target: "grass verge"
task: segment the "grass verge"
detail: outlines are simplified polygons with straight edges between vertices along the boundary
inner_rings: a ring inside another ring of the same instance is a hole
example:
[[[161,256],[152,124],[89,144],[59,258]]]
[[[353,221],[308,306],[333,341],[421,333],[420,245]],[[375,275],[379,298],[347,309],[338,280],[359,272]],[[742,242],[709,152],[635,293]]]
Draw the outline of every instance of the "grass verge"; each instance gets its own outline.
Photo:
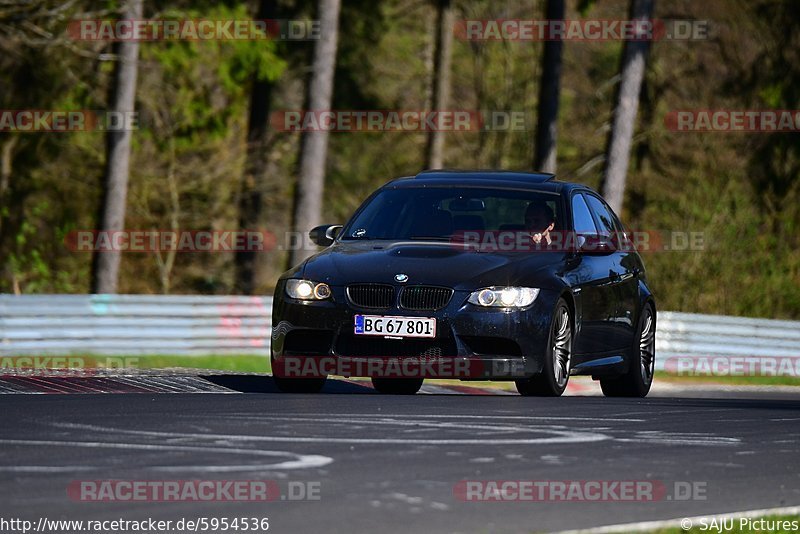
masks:
[[[271,371],[269,358],[265,356],[241,355],[178,356],[174,355],[148,355],[144,356],[136,356],[124,357],[123,361],[132,368],[145,369],[184,368],[242,372],[252,372],[267,373]]]
[[[737,518],[729,519],[724,524],[721,519],[717,519],[717,523],[711,523],[713,518],[708,518],[705,525],[695,521],[693,527],[687,530],[680,527],[675,527],[645,531],[649,534],[678,534],[708,532],[720,532],[726,534],[748,534],[758,532],[774,534],[782,534],[797,533],[800,528],[800,515],[774,515],[755,518]],[[727,528],[732,525],[732,528]]]
[[[800,386],[800,377],[784,376],[711,376],[705,375],[695,376],[691,376],[669,373],[662,371],[656,371],[655,380],[676,383],[691,384],[709,383],[731,385],[766,385],[770,386],[781,385]]]
[[[269,358],[265,356],[236,355],[181,356],[175,355],[146,355],[148,356],[108,357],[113,361],[125,361],[129,366],[144,369],[181,368],[206,369],[225,371],[267,373],[271,372]],[[690,385],[695,384],[750,385],[772,386],[783,385],[800,386],[800,377],[782,376],[690,376],[680,375],[657,370],[655,378],[657,382],[665,382]],[[483,381],[474,383],[487,387],[502,389],[515,389],[512,381]],[[435,380],[431,383],[441,382],[454,383],[454,381],[445,381]],[[96,360],[102,361],[102,357],[92,357]],[[463,384],[469,385],[470,381]]]

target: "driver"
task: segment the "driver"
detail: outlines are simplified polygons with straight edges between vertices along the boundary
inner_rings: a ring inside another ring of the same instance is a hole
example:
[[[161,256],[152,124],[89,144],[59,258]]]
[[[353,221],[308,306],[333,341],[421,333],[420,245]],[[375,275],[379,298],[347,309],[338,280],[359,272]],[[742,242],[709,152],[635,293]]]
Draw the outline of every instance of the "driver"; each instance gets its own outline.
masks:
[[[555,217],[553,211],[545,201],[532,201],[527,207],[525,213],[525,227],[534,243],[538,245],[551,246],[552,240],[550,233],[554,228],[555,222]]]

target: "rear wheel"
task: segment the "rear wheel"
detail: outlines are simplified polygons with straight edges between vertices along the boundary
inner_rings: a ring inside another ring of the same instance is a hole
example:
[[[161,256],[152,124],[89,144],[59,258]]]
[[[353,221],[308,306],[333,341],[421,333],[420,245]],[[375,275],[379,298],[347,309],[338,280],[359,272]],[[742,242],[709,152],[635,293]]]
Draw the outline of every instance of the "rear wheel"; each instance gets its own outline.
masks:
[[[631,349],[630,359],[628,372],[620,377],[600,380],[601,388],[605,396],[612,397],[645,397],[648,393],[652,384],[655,364],[655,344],[656,316],[653,305],[649,302],[644,305],[641,313],[633,347]]]
[[[377,378],[373,377],[372,382],[374,389],[380,393],[384,394],[407,395],[412,395],[417,393],[423,384],[424,379],[420,378]]]
[[[572,324],[569,308],[563,299],[559,299],[556,306],[552,322],[542,370],[540,373],[529,378],[515,381],[516,387],[519,393],[524,396],[560,396],[565,391],[569,378],[572,350],[573,335]]]

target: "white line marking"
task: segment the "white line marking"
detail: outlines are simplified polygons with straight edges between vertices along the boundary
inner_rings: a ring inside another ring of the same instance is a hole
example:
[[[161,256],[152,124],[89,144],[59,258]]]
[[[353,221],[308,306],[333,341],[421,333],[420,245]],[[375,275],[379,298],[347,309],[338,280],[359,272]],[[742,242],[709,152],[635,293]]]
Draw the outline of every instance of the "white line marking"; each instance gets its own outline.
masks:
[[[91,471],[97,469],[96,467],[86,466],[46,466],[24,465],[19,466],[0,466],[0,472],[29,473],[53,473],[68,472]]]
[[[553,437],[531,438],[475,439],[456,439],[390,438],[342,438],[299,436],[263,436],[184,433],[130,430],[79,424],[61,423],[55,423],[56,427],[89,430],[100,432],[170,438],[214,439],[248,442],[328,443],[359,444],[403,444],[436,445],[504,445],[521,444],[582,443],[609,440],[613,438],[604,434],[547,428],[525,429],[555,436]]]
[[[718,436],[706,433],[688,433],[653,431],[638,431],[629,436],[616,438],[592,428],[572,430],[562,425],[534,426],[524,426],[495,424],[487,425],[440,421],[426,421],[407,417],[402,419],[395,416],[377,415],[371,418],[354,418],[344,417],[332,418],[297,416],[280,416],[272,419],[286,419],[295,422],[321,423],[329,427],[334,424],[355,425],[377,425],[401,427],[420,430],[431,427],[469,432],[471,438],[438,438],[405,437],[385,438],[353,437],[278,436],[229,435],[129,430],[82,424],[66,423],[54,423],[55,427],[85,430],[97,432],[185,439],[210,439],[239,441],[315,443],[441,445],[501,445],[524,444],[582,443],[609,440],[621,442],[650,443],[654,442],[669,445],[724,446],[738,445],[742,441],[737,438]],[[552,437],[496,437],[498,432],[528,434],[532,433],[548,435]],[[481,438],[478,431],[482,431],[494,437]]]
[[[260,469],[296,469],[314,467],[319,467],[319,465],[309,465],[310,463],[305,457],[301,460],[284,462],[265,467],[249,465],[209,465],[205,466],[199,465],[154,466],[149,467],[149,470],[160,472],[173,472],[177,473],[184,472],[228,473],[257,471]],[[321,455],[319,458],[328,458]]]
[[[211,452],[217,453],[289,458],[291,459],[282,462],[270,464],[255,464],[250,466],[249,470],[270,469],[292,469],[320,467],[330,464],[334,459],[326,456],[316,455],[305,455],[284,451],[268,451],[253,449],[199,446],[167,445],[131,443],[112,443],[87,441],[0,439],[0,443],[14,445],[38,445],[55,447],[60,446],[90,448],[104,448],[130,450],[151,450],[174,451]],[[197,468],[212,468],[218,466],[184,466],[188,471]]]
[[[712,518],[717,520],[735,518],[750,518],[773,515],[789,515],[800,514],[800,506],[792,506],[786,507],[773,508],[716,514],[652,521],[622,524],[611,525],[586,529],[581,529],[555,532],[555,534],[599,534],[626,533],[644,531],[681,526],[681,520],[688,519],[695,523],[702,519],[712,520]]]
[[[491,415],[458,415],[460,414],[448,415],[439,414],[431,415],[421,415],[415,414],[412,419],[421,419],[425,418],[436,419],[444,418],[465,419],[482,419],[539,420],[578,421],[599,422],[646,422],[646,419],[618,418],[588,417],[581,417],[533,416]],[[262,419],[266,418],[273,419],[286,419],[293,420],[297,417],[302,417],[306,414],[286,415],[265,414],[255,416],[251,414],[235,414],[223,414],[229,417],[247,419]],[[363,418],[376,418],[399,417],[409,418],[408,414],[379,414],[339,413],[335,416]],[[201,417],[208,417],[204,415]]]
[[[455,422],[421,421],[413,419],[397,419],[393,417],[388,417],[376,418],[369,421],[365,421],[359,418],[343,418],[334,416],[328,418],[306,417],[301,416],[297,417],[286,418],[296,422],[318,422],[330,424],[339,424],[356,425],[360,424],[377,425],[403,426],[416,428],[423,427],[430,427],[442,429],[449,428],[469,430],[485,430],[493,433],[502,432],[524,432],[539,431],[542,427],[528,427],[512,426],[500,424],[471,424]],[[558,425],[558,429],[566,428],[562,425]],[[551,426],[549,428],[555,428]]]

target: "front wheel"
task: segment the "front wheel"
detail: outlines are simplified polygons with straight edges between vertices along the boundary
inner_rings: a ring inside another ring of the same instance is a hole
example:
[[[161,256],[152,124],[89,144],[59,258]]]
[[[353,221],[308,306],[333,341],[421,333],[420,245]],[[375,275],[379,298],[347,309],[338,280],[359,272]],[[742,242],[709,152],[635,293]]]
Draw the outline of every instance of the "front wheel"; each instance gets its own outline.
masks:
[[[374,389],[380,393],[384,394],[407,395],[412,395],[417,393],[421,387],[424,379],[408,378],[377,378],[373,377],[372,382]]]
[[[655,348],[656,314],[652,303],[648,302],[643,307],[639,320],[637,331],[631,351],[628,372],[620,377],[604,379],[600,379],[601,389],[606,397],[645,397],[651,388],[655,365]]]
[[[569,379],[572,352],[573,334],[572,322],[569,309],[564,299],[558,299],[550,329],[549,337],[544,359],[542,372],[529,378],[514,381],[519,393],[524,396],[561,396],[565,390]]]

